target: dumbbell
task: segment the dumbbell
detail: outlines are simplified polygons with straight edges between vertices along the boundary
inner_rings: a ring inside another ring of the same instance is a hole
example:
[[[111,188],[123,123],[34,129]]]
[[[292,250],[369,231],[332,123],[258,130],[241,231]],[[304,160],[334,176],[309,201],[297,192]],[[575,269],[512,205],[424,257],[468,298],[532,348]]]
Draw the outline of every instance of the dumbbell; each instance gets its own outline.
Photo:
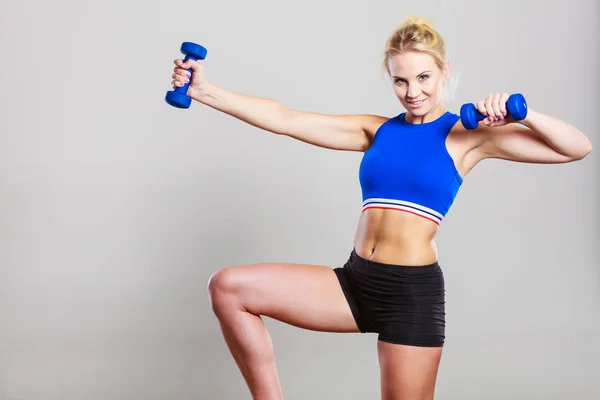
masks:
[[[519,93],[511,95],[508,99],[506,104],[508,115],[515,121],[523,120],[527,115],[527,104],[523,95]],[[466,129],[471,130],[477,128],[479,122],[485,119],[487,117],[479,112],[474,104],[470,103],[463,105],[460,110],[460,117],[462,122]]]
[[[165,101],[172,106],[185,109],[189,108],[192,101],[191,97],[187,96],[187,92],[189,85],[192,82],[190,77],[190,82],[180,87],[178,87],[171,91],[168,91],[165,97]],[[190,42],[183,42],[180,50],[185,56],[184,62],[190,59],[195,61],[199,60],[203,60],[206,58],[207,50],[203,46]],[[192,69],[187,70],[191,73]]]

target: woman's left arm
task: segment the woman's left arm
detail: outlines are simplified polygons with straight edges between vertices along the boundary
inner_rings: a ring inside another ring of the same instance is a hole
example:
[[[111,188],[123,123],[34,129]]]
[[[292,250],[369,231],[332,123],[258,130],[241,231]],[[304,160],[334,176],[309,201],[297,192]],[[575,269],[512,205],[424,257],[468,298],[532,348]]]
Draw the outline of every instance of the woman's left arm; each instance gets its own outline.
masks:
[[[573,126],[557,118],[541,113],[529,108],[525,119],[515,123],[507,116],[506,103],[509,95],[505,93],[494,93],[476,104],[477,109],[487,117],[479,126],[476,131],[483,136],[479,142],[478,149],[481,153],[481,158],[496,158],[520,162],[541,163],[562,163],[581,160],[591,152],[592,145],[586,136]]]

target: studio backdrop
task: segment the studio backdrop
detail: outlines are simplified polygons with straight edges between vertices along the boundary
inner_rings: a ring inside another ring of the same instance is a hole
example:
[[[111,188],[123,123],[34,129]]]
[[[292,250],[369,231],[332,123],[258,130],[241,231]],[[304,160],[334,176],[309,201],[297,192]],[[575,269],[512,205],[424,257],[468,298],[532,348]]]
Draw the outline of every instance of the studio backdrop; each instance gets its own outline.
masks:
[[[453,90],[446,107],[457,114],[462,104],[483,99],[489,92],[524,93],[531,108],[569,122],[588,136],[597,149],[582,161],[554,166],[485,160],[468,175],[436,239],[446,282],[447,337],[436,388],[436,399],[591,399],[600,397],[600,270],[598,118],[600,80],[598,0],[547,1],[274,1],[1,1],[0,23],[0,400],[220,400],[249,398],[247,388],[223,340],[208,300],[207,283],[212,273],[225,266],[274,261],[342,266],[350,253],[361,206],[358,172],[361,153],[329,150],[265,132],[197,103],[184,111],[164,103],[181,42],[192,41],[207,47],[206,72],[209,81],[234,91],[277,100],[294,109],[334,114],[370,113],[392,117],[403,111],[381,67],[385,39],[411,14],[431,19],[446,40],[452,65]],[[302,330],[265,318],[272,338],[286,400],[379,399],[379,373],[375,335],[320,333]]]

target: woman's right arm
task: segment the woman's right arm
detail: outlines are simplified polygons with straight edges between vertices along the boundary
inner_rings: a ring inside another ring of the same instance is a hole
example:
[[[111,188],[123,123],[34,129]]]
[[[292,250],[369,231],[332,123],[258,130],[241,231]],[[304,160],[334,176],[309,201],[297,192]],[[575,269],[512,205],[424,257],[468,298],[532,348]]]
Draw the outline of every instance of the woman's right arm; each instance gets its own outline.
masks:
[[[195,100],[261,129],[277,134],[285,135],[310,144],[330,149],[356,151],[364,151],[368,149],[377,130],[388,118],[380,116],[364,114],[350,115],[332,115],[300,111],[289,108],[275,100],[252,96],[231,91],[210,83],[206,80],[203,67],[200,63],[191,61],[182,64],[182,59],[177,59],[174,76],[173,85],[182,86],[186,77],[187,68],[193,69],[192,81],[187,94]]]

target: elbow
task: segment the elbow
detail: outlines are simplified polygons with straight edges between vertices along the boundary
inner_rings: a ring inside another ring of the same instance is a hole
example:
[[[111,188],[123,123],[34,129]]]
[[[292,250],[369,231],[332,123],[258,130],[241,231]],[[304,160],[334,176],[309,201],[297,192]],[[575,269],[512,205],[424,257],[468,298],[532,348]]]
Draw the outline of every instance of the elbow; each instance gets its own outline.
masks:
[[[294,123],[295,114],[295,110],[291,109],[288,107],[278,102],[275,102],[275,105],[277,112],[275,113],[276,117],[275,129],[271,132],[279,135],[290,136],[291,127]]]
[[[591,143],[591,142],[588,141],[588,145],[585,153],[583,157],[582,158],[586,156],[591,153],[593,147]]]
[[[582,149],[570,156],[571,160],[572,161],[577,161],[581,160],[591,153],[593,147],[590,141],[587,141],[586,145],[582,147]]]
[[[580,158],[578,159],[582,159],[584,158],[591,153],[593,147],[590,141],[588,140],[584,149],[580,155]]]

